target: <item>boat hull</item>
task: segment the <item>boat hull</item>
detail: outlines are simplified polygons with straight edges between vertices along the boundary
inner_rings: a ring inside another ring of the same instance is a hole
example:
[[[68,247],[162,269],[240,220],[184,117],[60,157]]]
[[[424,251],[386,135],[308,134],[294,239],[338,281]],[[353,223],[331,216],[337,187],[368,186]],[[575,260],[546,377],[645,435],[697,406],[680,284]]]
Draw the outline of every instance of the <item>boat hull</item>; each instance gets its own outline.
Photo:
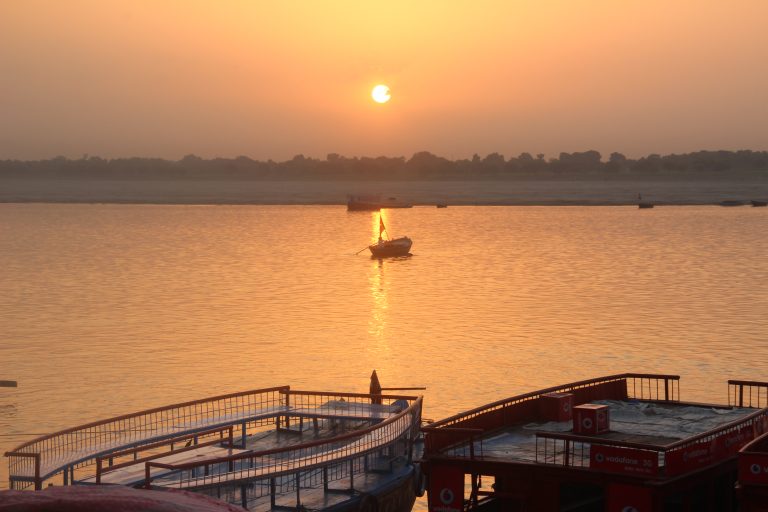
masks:
[[[415,465],[410,465],[408,473],[387,486],[383,486],[371,492],[361,494],[354,499],[326,509],[322,512],[356,512],[360,511],[383,512],[411,512],[416,499],[416,490],[419,484],[416,480],[418,472]]]
[[[403,237],[392,240],[385,240],[375,244],[370,245],[369,248],[373,257],[380,258],[402,256],[408,255],[413,241],[407,237]]]

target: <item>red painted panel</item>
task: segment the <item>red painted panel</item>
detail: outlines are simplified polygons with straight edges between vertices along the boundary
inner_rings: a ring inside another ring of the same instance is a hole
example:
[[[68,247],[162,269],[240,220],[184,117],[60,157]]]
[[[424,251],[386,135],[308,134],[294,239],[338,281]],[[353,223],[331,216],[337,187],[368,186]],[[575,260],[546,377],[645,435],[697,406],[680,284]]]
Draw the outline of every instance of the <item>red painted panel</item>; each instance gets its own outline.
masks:
[[[429,476],[428,503],[430,512],[461,512],[463,508],[464,494],[464,472],[460,467],[454,466],[432,466]]]
[[[741,484],[749,484],[768,485],[768,454],[741,454],[738,460],[738,479]]]
[[[636,475],[656,475],[658,472],[658,453],[629,448],[595,445],[593,444],[590,449],[590,468],[597,470]]]

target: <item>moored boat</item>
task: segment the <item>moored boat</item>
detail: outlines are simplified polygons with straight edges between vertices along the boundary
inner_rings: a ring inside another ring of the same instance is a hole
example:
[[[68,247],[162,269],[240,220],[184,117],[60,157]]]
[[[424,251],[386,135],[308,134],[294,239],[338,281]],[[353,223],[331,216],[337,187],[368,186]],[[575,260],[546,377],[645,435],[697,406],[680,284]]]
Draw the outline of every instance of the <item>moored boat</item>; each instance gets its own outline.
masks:
[[[751,205],[754,207],[766,207],[768,204],[768,202],[765,201],[751,200]]]
[[[422,397],[376,393],[367,394],[292,390],[288,385],[213,397],[144,411],[84,425],[34,439],[5,454],[9,462],[9,481],[11,490],[40,489],[53,483],[68,485],[117,485],[158,490],[178,489],[204,494],[251,510],[270,511],[275,509],[353,511],[370,508],[381,511],[404,512],[411,509],[419,490],[419,472],[413,461],[414,444],[419,435]]]
[[[383,234],[387,232],[382,219],[380,217],[379,230],[379,237],[377,242],[368,247],[373,257],[379,258],[403,256],[408,256],[412,244],[412,240],[406,236],[393,239],[387,239],[383,238]]]
[[[649,209],[654,207],[654,205],[653,203],[645,202],[641,202],[639,203],[638,204],[638,208],[641,209]]]
[[[720,206],[729,207],[744,206],[745,202],[738,200],[725,200],[720,202]]]
[[[768,508],[768,432],[745,445],[739,452],[738,459],[738,482],[736,487],[740,512],[765,512]]]
[[[717,511],[733,509],[737,451],[744,445],[768,430],[768,410],[765,403],[768,382],[728,381],[728,405],[713,405],[680,401],[678,376],[628,373],[566,384],[508,398],[436,422],[425,427],[425,452],[421,466],[428,478],[429,510],[580,511],[661,511],[678,510]]]

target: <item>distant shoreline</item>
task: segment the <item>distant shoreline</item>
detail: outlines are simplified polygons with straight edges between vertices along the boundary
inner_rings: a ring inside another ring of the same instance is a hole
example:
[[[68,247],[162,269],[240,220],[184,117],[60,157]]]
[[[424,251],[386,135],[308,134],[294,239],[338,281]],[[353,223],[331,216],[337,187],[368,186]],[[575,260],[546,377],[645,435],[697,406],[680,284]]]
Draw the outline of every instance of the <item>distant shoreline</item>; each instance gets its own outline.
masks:
[[[637,205],[639,193],[643,201],[659,205],[695,205],[718,204],[722,201],[768,200],[768,178],[750,178],[745,179],[693,180],[673,180],[665,179],[643,180],[630,179],[622,180],[552,180],[412,181],[282,181],[166,180],[0,179],[0,203],[82,203],[198,205],[345,205],[349,194],[361,195],[378,194],[418,206],[450,205],[521,206],[606,206]]]

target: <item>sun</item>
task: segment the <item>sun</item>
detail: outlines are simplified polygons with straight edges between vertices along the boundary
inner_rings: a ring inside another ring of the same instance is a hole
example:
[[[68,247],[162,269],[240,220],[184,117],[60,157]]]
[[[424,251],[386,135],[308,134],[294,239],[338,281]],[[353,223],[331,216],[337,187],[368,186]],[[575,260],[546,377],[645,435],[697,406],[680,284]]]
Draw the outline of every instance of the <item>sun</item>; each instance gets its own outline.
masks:
[[[390,90],[388,86],[383,84],[378,84],[371,90],[371,95],[374,101],[378,103],[384,103],[388,102],[391,98]]]

